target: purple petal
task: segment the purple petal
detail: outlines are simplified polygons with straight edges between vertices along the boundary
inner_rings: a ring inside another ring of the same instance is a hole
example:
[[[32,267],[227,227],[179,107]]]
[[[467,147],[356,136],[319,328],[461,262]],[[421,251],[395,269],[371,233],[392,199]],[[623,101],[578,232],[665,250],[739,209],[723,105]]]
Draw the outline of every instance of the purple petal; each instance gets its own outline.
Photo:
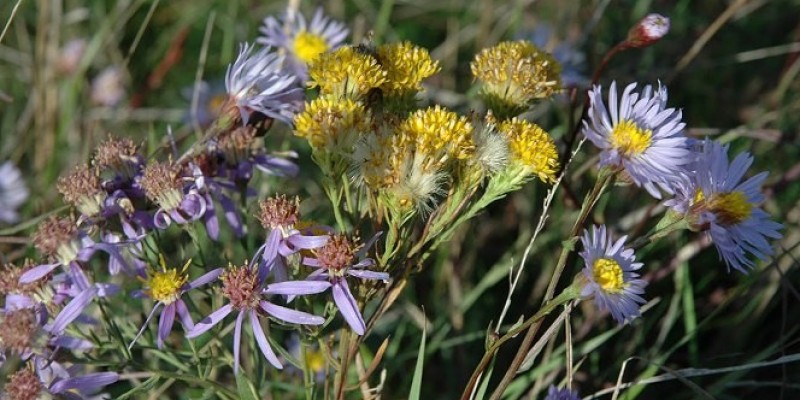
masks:
[[[155,214],[153,218],[153,225],[158,228],[163,230],[170,226],[172,221],[168,213],[166,213],[163,209],[159,209]]]
[[[350,269],[347,273],[348,275],[363,279],[369,279],[380,280],[387,283],[390,277],[389,273],[364,270],[358,270]]]
[[[180,210],[186,213],[191,221],[194,221],[200,218],[205,214],[206,208],[206,202],[202,195],[198,193],[194,192],[189,192],[184,198],[181,203],[179,207]]]
[[[343,279],[337,282],[332,288],[334,300],[342,315],[353,330],[353,331],[359,335],[363,335],[365,331],[365,324],[357,305],[357,304],[349,288],[346,281]]]
[[[232,310],[232,307],[229,303],[224,306],[220,307],[220,308],[201,320],[187,333],[186,338],[193,338],[198,336],[204,333],[210,329],[229,314]]]
[[[107,297],[115,294],[120,291],[120,287],[114,284],[100,283],[95,283],[94,286],[97,290],[97,297]]]
[[[383,232],[379,231],[368,240],[365,244],[358,252],[356,255],[356,259],[359,259],[365,256],[368,251],[369,251],[382,234],[382,233]]]
[[[276,283],[268,285],[264,291],[267,294],[292,295],[304,295],[321,293],[331,287],[331,283],[327,281],[287,281],[285,282]]]
[[[291,244],[294,248],[299,249],[315,249],[324,246],[328,242],[329,236],[325,235],[308,235],[294,234],[287,237],[287,242]]]
[[[91,286],[88,278],[80,267],[76,262],[74,262],[69,264],[68,275],[74,285],[81,291],[85,290]]]
[[[261,326],[260,322],[255,311],[250,311],[249,315],[253,332],[259,347],[267,360],[275,367],[279,369],[284,368],[271,348]]]
[[[208,272],[189,283],[186,290],[191,290],[209,283],[215,280],[217,280],[223,271],[223,268],[218,268]]]
[[[234,373],[238,375],[239,363],[239,359],[241,343],[242,324],[244,315],[244,313],[240,311],[236,319],[234,333],[234,343],[233,341],[234,349]]]
[[[159,322],[157,340],[157,345],[160,350],[163,346],[163,342],[168,336],[171,330],[174,323],[175,316],[176,310],[176,306],[174,302],[173,304],[167,305],[164,310],[161,314]]]
[[[221,194],[218,198],[223,209],[225,218],[237,237],[241,237],[245,234],[244,228],[239,215],[238,209],[230,198],[223,194]]]
[[[307,325],[320,325],[325,322],[324,318],[303,312],[294,310],[273,304],[267,301],[261,301],[260,304],[261,308],[269,315],[281,320],[291,323]]]
[[[94,346],[91,342],[81,339],[69,336],[56,336],[50,341],[50,345],[58,347],[66,348],[72,350],[80,350],[84,351],[92,349]]]
[[[74,390],[80,393],[92,393],[103,387],[115,382],[119,380],[119,376],[117,373],[109,372],[105,372],[101,373],[92,373],[82,376],[69,378],[55,382],[48,390],[53,394],[59,394],[65,392]]]
[[[84,290],[77,296],[68,303],[56,317],[49,329],[45,328],[50,332],[54,334],[61,334],[69,324],[76,319],[91,302],[96,293],[96,288],[92,287]]]
[[[203,217],[205,226],[209,237],[216,241],[219,239],[219,222],[216,213],[214,205],[210,198],[207,197],[207,202],[206,211]]]
[[[11,293],[6,296],[5,301],[5,310],[6,312],[24,309],[30,308],[34,307],[37,303],[31,298],[27,296],[19,294],[15,294]]]
[[[180,298],[175,302],[177,310],[177,313],[180,319],[180,321],[183,326],[185,331],[190,331],[194,327],[194,323],[188,310],[185,303]]]
[[[43,264],[32,268],[22,274],[19,280],[19,284],[26,284],[34,282],[44,277],[51,272],[56,268],[63,264],[59,263],[55,263],[53,264]]]

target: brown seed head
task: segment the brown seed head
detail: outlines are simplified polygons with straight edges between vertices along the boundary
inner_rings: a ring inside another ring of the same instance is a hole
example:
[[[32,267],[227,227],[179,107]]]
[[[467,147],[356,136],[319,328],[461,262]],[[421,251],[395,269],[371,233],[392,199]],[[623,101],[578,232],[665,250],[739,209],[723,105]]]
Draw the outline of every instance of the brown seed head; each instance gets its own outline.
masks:
[[[166,210],[172,210],[178,207],[183,197],[182,192],[182,183],[180,177],[181,167],[170,160],[164,163],[160,162],[151,162],[145,168],[140,183],[145,192],[146,196],[152,201],[158,204]]]
[[[77,165],[70,173],[59,178],[56,186],[58,191],[63,195],[65,202],[77,207],[84,214],[90,216],[96,215],[99,211],[106,194],[101,187],[101,182],[96,169],[87,167],[82,165]]]
[[[31,368],[24,368],[11,375],[4,388],[4,392],[8,399],[15,400],[36,400],[44,388],[38,377]]]
[[[290,227],[295,225],[299,219],[299,198],[290,199],[283,195],[278,195],[266,199],[259,202],[260,210],[258,217],[265,229],[272,229],[280,227]]]
[[[21,354],[30,348],[34,338],[34,335],[38,327],[34,313],[32,309],[22,309],[6,313],[2,322],[3,327],[0,331],[0,346],[17,354]]]
[[[238,310],[252,310],[257,308],[261,298],[261,286],[258,281],[258,277],[257,270],[251,270],[245,261],[244,266],[235,266],[231,264],[221,276],[223,284],[222,289],[223,295],[228,298],[232,306]]]
[[[138,148],[131,139],[123,138],[116,138],[109,136],[109,138],[100,144],[96,149],[93,164],[99,168],[104,169],[108,168],[121,173],[130,178],[135,172],[132,167],[138,163]]]
[[[3,266],[0,275],[0,295],[19,294],[30,296],[35,294],[44,286],[48,279],[43,279],[27,284],[20,284],[19,280],[22,274],[34,266],[32,260],[26,260],[22,266],[22,268],[10,263]]]
[[[61,218],[56,216],[51,216],[40,224],[36,233],[34,233],[33,240],[36,247],[43,253],[49,256],[57,256],[63,247],[71,244],[77,237],[78,229],[77,225],[73,219],[68,217]]]
[[[227,162],[235,164],[250,157],[255,145],[256,129],[251,126],[243,126],[234,130],[228,134],[220,138],[218,143],[218,147],[223,153]]]
[[[352,265],[356,254],[361,246],[354,244],[345,234],[335,234],[330,236],[326,244],[319,249],[313,250],[316,257],[324,268],[332,270],[344,270]]]

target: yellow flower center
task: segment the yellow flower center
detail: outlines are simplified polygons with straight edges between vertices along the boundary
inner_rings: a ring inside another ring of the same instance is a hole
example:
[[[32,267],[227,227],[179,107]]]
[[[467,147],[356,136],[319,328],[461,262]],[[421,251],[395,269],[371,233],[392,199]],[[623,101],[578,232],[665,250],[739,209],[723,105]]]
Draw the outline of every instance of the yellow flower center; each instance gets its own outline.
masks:
[[[733,225],[738,224],[750,217],[753,206],[748,200],[744,193],[740,191],[738,191],[715,195],[708,202],[709,208],[717,217],[717,221],[723,225]]]
[[[311,371],[318,372],[322,371],[324,369],[326,361],[323,353],[319,350],[306,349],[305,358],[306,365]]]
[[[625,286],[622,269],[618,263],[615,260],[606,258],[600,258],[595,261],[593,267],[593,274],[594,280],[604,291],[612,293],[619,293]]]
[[[702,190],[703,189],[698,188],[696,191],[696,192],[693,199],[692,204],[696,204],[703,201],[705,198],[705,196]]]
[[[166,268],[163,256],[160,255],[160,261],[161,271],[152,271],[148,273],[148,277],[145,281],[148,288],[145,293],[153,299],[168,305],[174,302],[180,297],[181,289],[187,281],[187,277],[185,271],[191,263],[191,259],[187,261],[180,271],[173,268]]]
[[[634,156],[642,154],[651,144],[652,131],[643,129],[634,122],[630,120],[623,120],[616,125],[612,130],[610,139],[612,146],[626,156]]]
[[[558,154],[554,140],[539,126],[530,122],[515,118],[502,122],[499,127],[499,131],[508,138],[509,146],[513,160],[521,163],[532,170],[543,182],[554,182],[556,173],[559,169]]]
[[[324,38],[319,35],[305,31],[298,33],[293,42],[293,51],[296,56],[306,64],[312,61],[320,55],[328,50],[328,45]]]

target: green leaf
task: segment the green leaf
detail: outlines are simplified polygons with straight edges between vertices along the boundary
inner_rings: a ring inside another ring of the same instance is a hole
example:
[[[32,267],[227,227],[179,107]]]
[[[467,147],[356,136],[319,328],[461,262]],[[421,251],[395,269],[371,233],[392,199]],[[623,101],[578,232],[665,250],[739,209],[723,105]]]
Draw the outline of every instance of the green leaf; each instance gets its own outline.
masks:
[[[423,326],[423,331],[420,345],[417,360],[413,377],[409,396],[409,400],[419,400],[420,398],[421,387],[423,370],[424,366],[424,362],[426,339],[426,326]]]
[[[158,382],[160,377],[156,375],[151,377],[143,383],[135,388],[125,393],[118,397],[118,400],[122,400],[130,398],[135,395],[139,393],[144,393],[149,391],[155,387]]]
[[[241,400],[259,400],[257,392],[252,382],[248,379],[244,373],[240,373],[236,375],[236,381],[237,389],[239,396]]]

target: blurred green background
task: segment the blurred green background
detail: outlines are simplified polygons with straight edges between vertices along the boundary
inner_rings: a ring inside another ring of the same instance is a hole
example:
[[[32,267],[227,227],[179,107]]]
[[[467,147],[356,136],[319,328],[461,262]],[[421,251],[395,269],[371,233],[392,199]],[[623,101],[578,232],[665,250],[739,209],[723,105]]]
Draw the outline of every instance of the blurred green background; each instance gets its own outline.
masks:
[[[399,0],[335,0],[322,3],[302,1],[300,7],[308,17],[318,5],[351,28],[351,42],[359,42],[371,30],[376,42],[408,40],[429,48],[443,71],[429,81],[428,99],[465,111],[480,106],[470,92],[469,61],[476,52],[501,40],[528,37],[547,25],[552,31],[551,46],[563,40],[585,55],[581,73],[588,76],[608,49],[625,38],[628,29],[649,11],[671,17],[671,33],[652,47],[627,51],[614,58],[600,82],[667,84],[671,106],[682,108],[691,137],[711,136],[730,143],[735,152],[750,150],[757,157],[751,173],[768,169],[766,210],[785,226],[784,237],[776,246],[778,256],[748,275],[728,272],[704,236],[675,237],[639,253],[651,283],[646,297],[652,301],[642,320],[622,328],[584,303],[571,320],[577,387],[585,397],[613,385],[621,374],[623,383],[687,368],[738,368],[684,380],[671,378],[622,391],[621,398],[704,398],[700,388],[715,398],[800,398],[800,364],[783,362],[757,368],[757,363],[800,352],[800,272],[798,268],[800,204],[800,152],[797,132],[800,113],[800,0],[669,1]],[[150,151],[167,145],[167,126],[171,126],[181,145],[189,144],[194,135],[184,119],[197,78],[221,85],[227,65],[234,59],[240,41],[255,41],[262,18],[282,12],[285,1],[105,1],[7,0],[0,3],[0,22],[6,29],[0,45],[0,161],[11,160],[23,170],[32,193],[22,212],[27,221],[61,204],[53,183],[62,171],[86,159],[92,148],[110,133],[150,143]],[[387,370],[383,399],[406,397],[424,322],[429,323],[422,398],[457,398],[482,353],[486,329],[498,316],[508,293],[507,274],[510,265],[518,262],[539,216],[544,187],[534,184],[494,206],[457,235],[423,270],[366,344],[373,352],[388,335],[390,342],[382,367]],[[577,211],[569,196],[558,195],[546,231],[537,241],[506,322],[535,311],[556,259],[555,251]],[[656,203],[641,191],[618,187],[601,201],[593,218],[635,236],[648,228],[642,216],[657,212]],[[563,332],[532,369],[518,376],[507,397],[542,396],[540,390],[564,378]],[[319,192],[306,145],[281,126],[272,130],[270,145],[295,148],[301,152],[302,178],[283,186],[304,196]],[[562,100],[541,105],[530,116],[559,138],[569,131],[570,110]],[[110,108],[92,99],[92,82],[106,67],[117,67],[122,100]],[[594,150],[587,145],[566,185],[579,197],[588,189]],[[29,230],[0,228],[7,237],[0,249],[13,260],[31,252],[22,245]],[[64,65],[64,45],[75,39],[85,40],[85,50],[75,65]],[[501,372],[513,355],[513,343],[501,352],[494,369]],[[309,207],[322,215],[326,205],[311,199]],[[567,266],[570,274],[579,271],[577,261]]]

